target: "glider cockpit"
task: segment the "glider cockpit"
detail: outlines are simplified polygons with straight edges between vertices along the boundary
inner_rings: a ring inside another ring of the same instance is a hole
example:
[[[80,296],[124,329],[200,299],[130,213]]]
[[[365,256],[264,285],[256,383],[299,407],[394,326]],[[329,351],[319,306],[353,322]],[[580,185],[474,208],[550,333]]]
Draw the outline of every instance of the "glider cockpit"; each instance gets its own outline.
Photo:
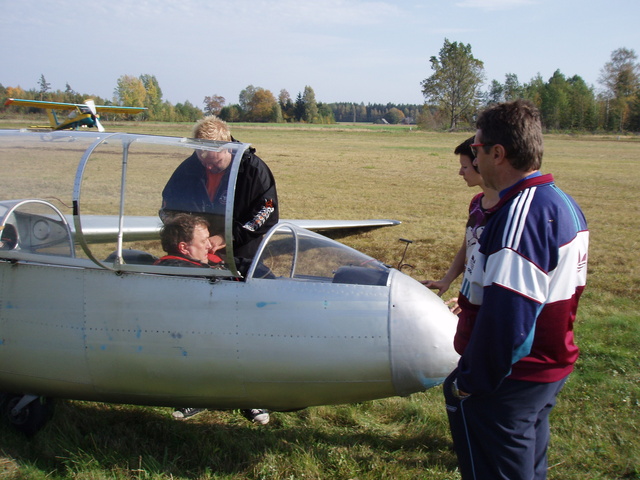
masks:
[[[39,133],[23,131],[1,131],[4,153],[0,159],[0,167],[13,173],[13,177],[5,177],[3,191],[11,198],[24,199],[0,201],[0,247],[3,258],[119,271],[207,277],[263,278],[285,278],[305,281],[374,284],[384,285],[390,270],[378,261],[340,243],[286,221],[281,222],[266,235],[251,265],[240,272],[234,255],[232,232],[235,186],[242,155],[249,145],[237,142],[216,142],[182,138],[116,133],[70,132]],[[222,256],[225,261],[219,268],[203,269],[154,265],[154,261],[164,254],[158,240],[162,223],[160,216],[163,189],[176,167],[195,151],[231,154],[232,161],[222,181],[226,182],[227,200],[224,210],[212,211],[204,207],[198,211],[178,210],[205,216],[227,242]],[[39,198],[26,200],[36,192]]]
[[[17,250],[25,254],[34,254],[51,255],[67,257],[75,257],[71,230],[63,214],[51,203],[41,200],[0,201],[0,250],[12,251]]]

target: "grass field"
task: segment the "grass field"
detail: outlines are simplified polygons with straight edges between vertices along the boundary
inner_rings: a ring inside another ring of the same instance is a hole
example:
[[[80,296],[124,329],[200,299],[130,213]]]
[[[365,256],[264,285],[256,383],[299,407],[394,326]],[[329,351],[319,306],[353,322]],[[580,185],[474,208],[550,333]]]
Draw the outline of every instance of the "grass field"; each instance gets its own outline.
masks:
[[[188,422],[171,421],[169,408],[149,408],[68,401],[59,402],[54,418],[34,439],[26,439],[0,424],[0,478],[17,479],[387,479],[459,479],[439,387],[413,396],[335,407],[316,407],[293,413],[274,413],[267,427],[252,426],[236,412],[207,412]],[[577,318],[576,335],[582,354],[552,415],[552,437],[549,478],[559,480],[610,479],[640,479],[640,258],[640,138],[546,135],[543,171],[553,173],[559,186],[579,201],[589,221],[591,236],[588,283]],[[276,175],[283,218],[391,218],[403,221],[400,226],[349,236],[339,241],[395,266],[399,261],[405,245],[398,238],[412,239],[405,261],[413,267],[404,271],[419,279],[438,279],[444,274],[462,239],[468,203],[475,191],[466,187],[459,175],[453,148],[471,133],[429,133],[407,127],[342,125],[315,127],[232,125],[234,137],[254,145]],[[106,124],[107,129],[188,137],[191,124]],[[0,128],[23,126],[0,120]],[[451,296],[460,284],[452,285]]]

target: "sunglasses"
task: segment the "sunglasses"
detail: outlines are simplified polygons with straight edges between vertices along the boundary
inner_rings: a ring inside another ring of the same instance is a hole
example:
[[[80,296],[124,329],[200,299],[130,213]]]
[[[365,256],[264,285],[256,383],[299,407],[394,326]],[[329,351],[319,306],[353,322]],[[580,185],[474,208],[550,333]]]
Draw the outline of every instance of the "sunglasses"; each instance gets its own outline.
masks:
[[[487,146],[492,146],[496,144],[494,143],[477,143],[469,145],[472,153],[473,153],[474,157],[477,157],[478,147]]]

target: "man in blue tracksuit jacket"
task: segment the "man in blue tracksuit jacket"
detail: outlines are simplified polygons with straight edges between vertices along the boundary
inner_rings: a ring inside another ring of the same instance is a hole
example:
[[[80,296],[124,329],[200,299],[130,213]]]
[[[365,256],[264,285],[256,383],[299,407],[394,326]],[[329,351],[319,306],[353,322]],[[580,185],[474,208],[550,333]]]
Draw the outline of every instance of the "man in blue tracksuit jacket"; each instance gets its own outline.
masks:
[[[491,210],[477,249],[467,263],[459,299],[461,310],[454,345],[461,357],[457,368],[444,382],[444,391],[451,432],[463,479],[488,480],[538,480],[546,478],[550,412],[578,356],[578,349],[574,342],[573,329],[579,298],[585,286],[589,235],[585,218],[575,201],[556,186],[551,175],[540,175],[543,145],[540,113],[530,102],[519,101],[491,106],[478,117],[474,148],[477,152],[477,165],[486,185],[500,192],[500,201]]]

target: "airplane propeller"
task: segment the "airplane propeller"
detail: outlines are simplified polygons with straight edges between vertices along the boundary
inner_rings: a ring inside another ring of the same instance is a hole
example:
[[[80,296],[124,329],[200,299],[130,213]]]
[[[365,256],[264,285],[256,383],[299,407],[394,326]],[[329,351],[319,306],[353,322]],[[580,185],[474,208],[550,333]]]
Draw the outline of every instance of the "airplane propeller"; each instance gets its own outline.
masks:
[[[105,130],[99,120],[99,116],[97,114],[97,110],[94,101],[89,99],[85,101],[85,103],[91,111],[92,117],[99,132],[104,132]]]

